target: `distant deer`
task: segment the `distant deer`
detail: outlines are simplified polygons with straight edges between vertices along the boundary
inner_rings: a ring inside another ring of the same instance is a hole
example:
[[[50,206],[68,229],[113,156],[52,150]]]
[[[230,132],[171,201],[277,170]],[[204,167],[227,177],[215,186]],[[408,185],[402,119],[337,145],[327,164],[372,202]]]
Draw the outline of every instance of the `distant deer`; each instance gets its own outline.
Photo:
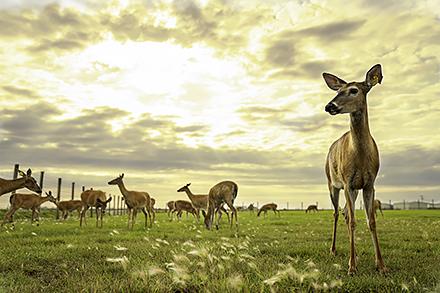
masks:
[[[81,211],[83,207],[83,202],[80,200],[69,200],[67,201],[56,201],[55,203],[57,207],[62,213],[62,219],[66,220],[69,214],[69,213],[75,210],[78,212],[78,216],[80,219],[81,215]]]
[[[273,203],[267,203],[269,204],[264,204],[259,210],[257,214],[257,216],[258,218],[263,211],[264,213],[264,217],[266,217],[267,211],[272,210],[275,214],[275,216],[278,212],[278,216],[280,216],[280,212],[281,211],[277,210],[277,204]]]
[[[105,214],[105,210],[109,202],[111,202],[112,198],[107,199],[105,192],[99,190],[95,190],[89,189],[81,193],[81,199],[83,206],[81,213],[80,220],[80,227],[82,226],[83,218],[85,223],[86,216],[85,215],[89,207],[96,207],[96,227],[98,227],[99,221],[101,229],[103,225],[102,219],[103,221],[103,214]]]
[[[305,211],[305,213],[312,212],[310,211],[318,212],[318,209],[317,205],[309,205]]]
[[[155,221],[155,211],[154,206],[156,202],[156,200],[154,198],[150,197],[150,207],[152,214],[152,220],[154,224]]]
[[[2,226],[8,221],[11,222],[14,214],[17,210],[21,208],[23,209],[32,210],[31,223],[33,223],[35,218],[39,222],[39,213],[38,208],[44,203],[48,201],[55,203],[56,199],[52,195],[50,191],[45,198],[35,194],[23,194],[19,193],[13,194],[10,198],[10,202],[11,206],[9,211],[5,214]]]
[[[170,219],[171,213],[175,208],[175,201],[168,201],[166,205],[168,210],[167,211],[168,216]]]
[[[382,206],[381,205],[381,201],[377,199],[375,199],[374,202],[374,209],[376,217],[377,217],[377,210],[379,210],[383,218]]]
[[[192,193],[189,187],[192,183],[189,183],[184,186],[178,189],[177,192],[185,192],[192,203],[195,209],[196,208],[198,215],[198,219],[200,216],[200,210],[205,211],[207,211],[208,205],[208,195],[206,194],[199,194],[197,195]],[[218,212],[219,214],[219,219],[221,219],[222,213],[222,211],[226,214],[228,218],[228,222],[230,222],[230,219],[229,214],[226,210],[222,205]]]
[[[0,178],[0,196],[7,193],[14,191],[21,188],[26,188],[30,190],[39,194],[43,193],[40,187],[32,176],[32,172],[29,168],[25,174],[23,171],[19,170],[19,174],[21,178],[10,180]]]
[[[231,181],[223,181],[218,183],[211,188],[208,195],[208,209],[207,213],[203,212],[205,218],[204,222],[206,227],[210,230],[214,221],[215,214],[217,214],[223,204],[226,203],[232,212],[231,217],[231,222],[230,224],[232,229],[234,214],[237,228],[238,229],[237,211],[233,204],[237,196],[238,192],[238,188],[237,184]],[[217,217],[216,222],[216,228],[218,231],[219,225],[219,217]]]
[[[331,252],[336,254],[336,234],[339,205],[339,192],[343,188],[347,204],[348,216],[348,225],[350,244],[349,274],[354,274],[356,270],[355,233],[355,206],[358,190],[362,189],[364,204],[374,245],[376,257],[376,266],[379,271],[387,272],[380,250],[376,229],[374,206],[374,199],[375,193],[374,184],[379,168],[379,153],[375,142],[369,131],[367,108],[367,95],[371,88],[382,81],[382,74],[381,65],[377,64],[367,72],[365,81],[348,83],[332,74],[323,73],[323,77],[329,88],[338,93],[325,107],[325,111],[332,115],[350,113],[350,130],[331,145],[326,162],[325,167],[330,195],[334,209],[334,222]]]
[[[128,210],[128,229],[133,229],[138,209],[141,209],[145,216],[145,227],[147,227],[149,217],[150,223],[150,227],[152,227],[152,219],[151,215],[153,214],[150,195],[146,192],[132,191],[127,190],[123,182],[124,174],[124,173],[112,180],[107,183],[110,185],[118,185],[119,188],[127,206]]]
[[[247,209],[252,213],[254,213],[255,207],[253,203],[251,203],[248,207]]]
[[[178,201],[175,201],[174,209],[172,212],[173,215],[176,211],[177,213],[177,218],[180,219],[181,219],[182,214],[185,210],[188,213],[192,213],[195,218],[199,219],[199,215],[197,212],[197,210],[190,201],[180,200],[176,200]]]

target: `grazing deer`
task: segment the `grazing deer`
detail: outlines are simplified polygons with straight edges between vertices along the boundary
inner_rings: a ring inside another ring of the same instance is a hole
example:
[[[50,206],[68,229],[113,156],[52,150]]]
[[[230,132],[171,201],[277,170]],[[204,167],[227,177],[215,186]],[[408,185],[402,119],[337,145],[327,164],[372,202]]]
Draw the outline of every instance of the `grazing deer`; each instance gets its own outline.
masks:
[[[152,214],[152,221],[154,224],[155,220],[155,212],[156,214],[154,207],[154,206],[156,202],[154,198],[150,197],[150,207]]]
[[[309,205],[305,211],[305,213],[312,212],[310,211],[318,212],[318,209],[317,205]]]
[[[45,202],[49,201],[55,203],[56,199],[52,196],[51,192],[46,193],[47,197],[42,197],[38,195],[34,194],[22,194],[18,193],[14,194],[10,197],[10,202],[11,206],[9,211],[5,214],[2,226],[8,221],[11,222],[14,214],[17,210],[21,208],[23,209],[32,210],[31,222],[32,224],[35,218],[39,222],[39,213],[38,208]]]
[[[175,208],[175,201],[168,201],[166,205],[168,210],[167,212],[169,219],[170,217],[172,212]]]
[[[75,210],[77,210],[79,219],[81,216],[81,211],[83,207],[83,202],[80,200],[69,200],[67,201],[56,201],[55,203],[58,209],[61,211],[62,215],[62,219],[67,219],[69,213]]]
[[[177,190],[177,192],[185,192],[192,203],[194,207],[197,210],[198,218],[200,217],[200,210],[205,211],[207,211],[208,207],[208,195],[206,194],[200,194],[196,195],[191,192],[189,188],[190,184],[192,183],[189,183]],[[222,212],[223,212],[227,215],[229,224],[230,220],[229,214],[226,209],[222,205],[220,209],[218,210],[219,216],[219,220],[220,220],[222,216]]]
[[[381,202],[380,200],[376,199],[374,201],[374,209],[376,217],[377,217],[377,210],[379,210],[383,218],[383,216],[384,216],[382,211]]]
[[[185,212],[190,213],[196,218],[199,219],[199,215],[197,212],[197,210],[190,201],[180,200],[178,200],[174,202],[174,209],[172,212],[172,216],[176,211],[177,213],[177,218],[180,219],[182,219],[181,218],[183,211],[187,211]]]
[[[216,215],[225,202],[232,212],[230,225],[232,229],[234,214],[237,230],[238,228],[237,210],[233,205],[238,193],[238,188],[237,184],[231,181],[222,181],[211,188],[208,195],[208,209],[206,213],[203,210],[202,212],[205,218],[204,222],[206,227],[210,230],[214,221],[215,213]],[[218,231],[219,223],[219,217],[217,217],[216,222],[216,228]]]
[[[86,213],[89,207],[96,207],[96,227],[98,227],[98,223],[100,219],[100,227],[102,228],[103,224],[102,220],[108,203],[111,202],[112,198],[107,199],[105,192],[98,190],[89,189],[91,190],[86,190],[81,193],[81,199],[83,206],[81,213],[80,220],[80,227],[82,226],[83,218],[86,223]]]
[[[110,185],[118,185],[128,209],[128,229],[133,229],[138,209],[141,209],[145,216],[145,227],[149,226],[148,225],[148,217],[150,221],[150,227],[152,227],[152,219],[151,214],[153,213],[152,208],[150,195],[146,192],[132,191],[127,190],[123,182],[124,172],[121,175],[112,180],[107,183]]]
[[[349,274],[354,274],[356,270],[355,233],[355,206],[358,190],[362,189],[365,207],[376,255],[376,266],[379,271],[387,272],[381,253],[377,235],[374,208],[374,199],[375,193],[374,184],[379,168],[379,153],[375,142],[369,131],[367,108],[367,94],[373,86],[382,81],[381,65],[377,64],[367,72],[365,81],[348,83],[341,79],[329,73],[323,73],[323,77],[329,88],[338,93],[325,107],[325,111],[332,115],[350,113],[350,130],[331,145],[327,157],[325,167],[330,195],[334,209],[334,222],[331,252],[335,255],[336,249],[336,234],[339,205],[339,192],[343,188],[347,205],[348,215],[348,225],[350,244]]]
[[[257,216],[258,218],[263,211],[264,213],[264,217],[266,217],[267,211],[272,210],[275,214],[276,216],[277,212],[279,217],[280,215],[280,211],[277,210],[277,204],[273,203],[269,203],[264,205],[258,210]]]
[[[19,170],[19,174],[21,178],[10,180],[0,178],[0,196],[7,193],[14,191],[21,188],[26,188],[30,190],[39,194],[43,193],[40,187],[32,176],[32,172],[29,168],[25,174],[23,171]]]
[[[255,207],[253,203],[251,203],[248,207],[247,209],[252,213],[254,213]]]

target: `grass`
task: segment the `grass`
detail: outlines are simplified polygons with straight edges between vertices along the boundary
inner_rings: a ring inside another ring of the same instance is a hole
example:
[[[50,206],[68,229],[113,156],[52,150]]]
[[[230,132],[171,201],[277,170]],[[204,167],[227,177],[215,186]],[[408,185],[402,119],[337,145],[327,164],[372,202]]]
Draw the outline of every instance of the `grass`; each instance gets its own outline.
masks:
[[[219,231],[208,231],[191,217],[180,222],[170,222],[163,213],[157,215],[157,224],[151,229],[143,229],[143,217],[139,216],[133,232],[126,229],[126,216],[105,216],[103,228],[95,228],[95,220],[88,218],[88,225],[80,229],[78,220],[73,217],[64,222],[53,220],[52,214],[46,214],[38,226],[32,226],[25,217],[29,213],[23,212],[17,215],[15,229],[3,227],[0,231],[0,292],[107,292],[111,291],[150,292],[237,292],[348,291],[406,291],[415,292],[440,290],[440,211],[429,210],[425,211],[385,211],[385,217],[378,216],[378,233],[385,261],[391,272],[385,276],[375,271],[373,247],[363,212],[358,210],[357,240],[358,272],[355,276],[348,276],[348,239],[345,224],[340,220],[336,258],[329,254],[333,216],[329,211],[306,215],[302,212],[282,212],[279,218],[270,213],[266,219],[244,212],[239,213],[240,230],[230,229],[224,221]]]

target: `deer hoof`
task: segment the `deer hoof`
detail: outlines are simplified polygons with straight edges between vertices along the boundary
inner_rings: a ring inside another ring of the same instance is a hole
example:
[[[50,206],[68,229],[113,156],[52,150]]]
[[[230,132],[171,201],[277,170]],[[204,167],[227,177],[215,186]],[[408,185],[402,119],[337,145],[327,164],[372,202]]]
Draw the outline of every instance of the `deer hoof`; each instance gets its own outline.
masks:
[[[348,271],[348,275],[351,276],[355,275],[357,271],[358,270],[354,267],[350,267]]]
[[[385,275],[385,274],[389,273],[389,269],[383,265],[381,266],[376,266],[376,271],[378,271],[380,273]]]

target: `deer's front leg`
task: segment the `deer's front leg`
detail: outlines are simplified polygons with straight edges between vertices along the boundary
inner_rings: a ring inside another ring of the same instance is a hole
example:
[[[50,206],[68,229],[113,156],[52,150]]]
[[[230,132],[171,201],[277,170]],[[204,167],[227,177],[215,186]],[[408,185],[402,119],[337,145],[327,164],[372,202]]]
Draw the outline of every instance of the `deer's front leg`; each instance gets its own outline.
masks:
[[[356,190],[355,190],[348,187],[344,189],[345,193],[347,210],[348,214],[348,226],[350,245],[350,252],[349,267],[348,274],[352,275],[356,272],[357,268],[356,267],[356,261],[355,238],[355,228],[356,224],[355,219],[355,202],[357,194]]]

